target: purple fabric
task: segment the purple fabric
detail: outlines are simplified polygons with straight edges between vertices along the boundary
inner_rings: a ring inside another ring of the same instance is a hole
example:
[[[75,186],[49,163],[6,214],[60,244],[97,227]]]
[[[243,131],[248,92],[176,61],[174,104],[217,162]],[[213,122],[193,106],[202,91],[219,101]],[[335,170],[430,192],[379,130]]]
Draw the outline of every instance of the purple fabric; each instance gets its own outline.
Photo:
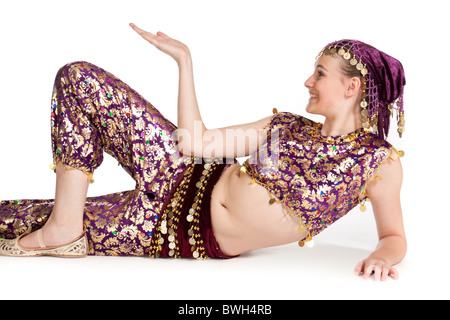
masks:
[[[124,169],[136,182],[136,189],[98,197],[88,197],[85,207],[84,222],[87,231],[90,255],[145,255],[148,250],[161,207],[177,178],[191,161],[191,157],[184,157],[179,154],[173,136],[176,126],[167,119],[150,103],[124,82],[109,72],[91,63],[84,61],[75,61],[67,64],[60,68],[56,75],[51,100],[51,125],[53,162],[80,169],[90,176],[101,163],[105,152],[113,156]],[[36,200],[20,200],[0,201],[0,237],[15,238],[31,227],[35,230],[41,227],[51,213],[54,204],[53,199]]]
[[[343,136],[329,137],[322,136],[321,132],[322,124],[289,112],[282,112],[274,115],[269,125],[267,139],[255,153],[248,159],[244,163],[246,171],[255,181],[266,188],[272,196],[274,201],[281,203],[287,212],[300,221],[313,236],[319,233],[345,215],[361,201],[368,197],[365,192],[367,183],[377,175],[379,165],[390,156],[392,147],[387,141],[380,139],[374,134],[361,129]]]
[[[136,182],[136,189],[97,197],[88,197],[85,204],[84,217],[84,224],[89,245],[89,255],[128,255],[143,256],[148,255],[152,239],[160,236],[155,230],[164,207],[169,202],[176,186],[181,180],[186,169],[194,164],[194,158],[179,154],[174,136],[175,126],[137,92],[111,73],[91,63],[84,61],[76,61],[63,66],[56,75],[51,102],[51,126],[53,154],[53,162],[83,170],[89,178],[102,163],[104,151],[114,157]],[[42,227],[52,212],[54,205],[54,199],[20,199],[0,201],[0,238],[14,239],[30,228],[34,231]],[[207,256],[214,258],[231,258],[221,251],[213,233],[210,214],[210,198],[212,189],[222,173],[235,159],[231,159],[225,164],[220,164],[211,177],[206,189],[200,215],[200,233],[204,241]],[[183,249],[183,256],[192,257],[185,228],[186,218],[180,222],[180,232],[179,244]],[[195,164],[196,178],[202,171],[202,164]],[[190,197],[185,204],[185,215],[192,201]],[[194,179],[191,191],[196,190]]]
[[[396,104],[399,111],[403,114],[403,92],[406,81],[403,67],[400,61],[366,43],[356,40],[344,39],[327,44],[324,48],[342,47],[356,57],[356,59],[366,65],[368,72],[365,76],[367,82],[368,100],[368,109],[370,117],[378,112],[378,133],[380,138],[384,139],[389,133],[390,115],[387,106]]]

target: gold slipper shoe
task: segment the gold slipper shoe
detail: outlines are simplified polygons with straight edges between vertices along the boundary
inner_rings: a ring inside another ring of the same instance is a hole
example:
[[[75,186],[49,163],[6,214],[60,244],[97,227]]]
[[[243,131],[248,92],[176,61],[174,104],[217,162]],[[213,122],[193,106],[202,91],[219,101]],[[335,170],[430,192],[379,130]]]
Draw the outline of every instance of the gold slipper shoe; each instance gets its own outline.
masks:
[[[79,238],[69,243],[55,247],[47,247],[44,242],[41,229],[37,230],[37,235],[40,248],[25,248],[21,246],[19,242],[21,238],[30,233],[31,229],[29,230],[17,238],[10,240],[4,239],[0,239],[0,255],[6,256],[21,257],[49,256],[64,257],[87,257],[88,243],[85,231],[83,233]]]

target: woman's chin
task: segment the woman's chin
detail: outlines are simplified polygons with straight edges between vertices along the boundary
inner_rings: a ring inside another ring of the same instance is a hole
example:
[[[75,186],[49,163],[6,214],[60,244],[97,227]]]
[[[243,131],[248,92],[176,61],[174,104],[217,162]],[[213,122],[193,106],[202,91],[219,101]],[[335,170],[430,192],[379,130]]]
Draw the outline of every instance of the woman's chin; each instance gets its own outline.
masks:
[[[305,109],[307,113],[318,115],[324,115],[324,108],[322,104],[319,104],[316,98],[311,98],[308,102]]]
[[[306,111],[307,112],[311,114],[316,114],[314,106],[310,103],[308,103],[305,109]]]

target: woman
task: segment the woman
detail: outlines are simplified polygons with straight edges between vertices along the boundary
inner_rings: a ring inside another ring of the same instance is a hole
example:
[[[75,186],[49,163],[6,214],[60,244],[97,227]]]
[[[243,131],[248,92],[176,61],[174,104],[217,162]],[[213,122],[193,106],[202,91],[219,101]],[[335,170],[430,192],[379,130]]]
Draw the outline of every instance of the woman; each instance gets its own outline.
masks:
[[[383,138],[388,134],[390,110],[398,104],[399,134],[404,128],[402,97],[405,81],[401,64],[391,57],[359,41],[347,40],[326,45],[317,58],[314,73],[304,82],[310,93],[307,112],[326,116],[323,125],[291,113],[278,113],[255,122],[218,129],[207,129],[202,121],[195,94],[191,56],[186,45],[160,32],[155,35],[130,24],[132,28],[146,40],[176,61],[179,70],[178,129],[135,91],[112,74],[88,62],[80,61],[67,64],[57,72],[52,98],[52,141],[54,162],[50,167],[56,171],[56,192],[54,200],[20,200],[0,202],[0,255],[31,256],[48,255],[70,257],[82,257],[88,255],[148,255],[152,257],[231,258],[249,250],[299,241],[300,246],[311,244],[312,237],[341,217],[359,203],[364,210],[364,200],[370,197],[375,214],[380,241],[375,251],[356,266],[355,272],[367,278],[373,273],[376,279],[398,278],[398,273],[393,266],[405,257],[406,247],[399,196],[402,179],[402,172],[398,152]],[[112,155],[136,181],[136,189],[104,196],[86,198],[89,181],[93,183],[93,172],[102,162],[103,150]],[[234,158],[252,155],[241,167]]]

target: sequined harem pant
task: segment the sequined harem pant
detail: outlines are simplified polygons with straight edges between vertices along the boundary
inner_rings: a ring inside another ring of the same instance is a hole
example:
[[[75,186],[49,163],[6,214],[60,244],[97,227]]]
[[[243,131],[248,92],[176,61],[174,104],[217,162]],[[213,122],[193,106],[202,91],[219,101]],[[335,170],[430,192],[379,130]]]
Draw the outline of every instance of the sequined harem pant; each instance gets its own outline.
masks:
[[[176,180],[191,161],[191,157],[182,157],[178,152],[173,134],[176,127],[138,93],[112,74],[89,62],[78,61],[64,65],[57,73],[53,89],[51,103],[51,125],[53,162],[81,170],[93,181],[93,172],[102,163],[104,151],[113,156],[136,182],[136,189],[97,197],[87,197],[83,219],[89,239],[89,255],[147,255],[158,214],[164,202]],[[31,227],[36,230],[42,227],[53,210],[54,199],[42,200],[0,200],[0,238],[15,238]]]

